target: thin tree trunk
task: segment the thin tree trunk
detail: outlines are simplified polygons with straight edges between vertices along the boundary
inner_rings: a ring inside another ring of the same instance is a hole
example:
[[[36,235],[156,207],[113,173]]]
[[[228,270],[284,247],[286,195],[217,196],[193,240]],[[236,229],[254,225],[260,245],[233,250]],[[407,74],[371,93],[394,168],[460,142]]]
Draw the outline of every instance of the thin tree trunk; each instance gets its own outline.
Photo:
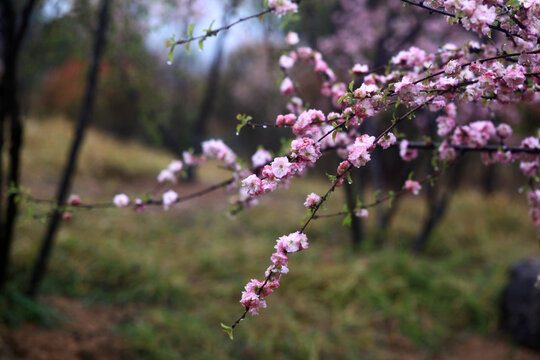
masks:
[[[17,15],[12,0],[0,0],[0,25],[2,45],[2,57],[4,72],[0,81],[0,159],[3,155],[4,139],[7,119],[9,119],[10,127],[9,169],[7,183],[8,189],[13,191],[8,191],[7,206],[4,216],[3,195],[4,178],[3,169],[3,160],[0,161],[0,291],[7,280],[7,274],[9,267],[9,257],[13,241],[15,224],[18,212],[17,195],[15,191],[19,189],[20,181],[20,159],[23,142],[23,126],[20,116],[20,110],[18,100],[18,86],[17,82],[18,72],[18,62],[21,45],[27,32],[29,22],[37,0],[28,0],[23,8],[21,16]]]
[[[464,160],[462,159],[451,169],[451,173],[447,183],[447,190],[438,200],[436,194],[436,188],[428,185],[427,194],[429,206],[428,214],[418,235],[412,243],[412,252],[417,254],[423,252],[427,245],[432,232],[436,226],[443,218],[446,212],[452,194],[455,192],[459,185],[459,180],[461,176],[464,165]],[[436,185],[437,188],[440,185]]]
[[[217,91],[219,87],[219,80],[225,45],[228,32],[223,32],[218,39],[217,46],[206,80],[205,93],[201,102],[195,122],[193,130],[191,134],[191,144],[196,154],[201,154],[201,143],[205,133],[206,125],[213,112],[217,97]],[[225,9],[221,22],[227,24],[232,13],[237,6],[240,0],[232,0],[231,4]],[[195,176],[195,169],[190,167],[188,171],[188,179],[193,180]]]
[[[102,0],[99,15],[99,21],[98,28],[95,35],[93,53],[87,78],[86,89],[75,132],[75,136],[70,150],[68,158],[57,193],[55,205],[52,210],[48,225],[38,257],[33,268],[32,275],[27,293],[31,297],[35,296],[37,292],[46,270],[46,266],[53,246],[54,238],[59,226],[62,213],[62,209],[70,190],[73,177],[75,173],[78,156],[84,137],[85,132],[91,120],[98,79],[99,67],[106,41],[106,34],[108,19],[108,14],[111,0]]]

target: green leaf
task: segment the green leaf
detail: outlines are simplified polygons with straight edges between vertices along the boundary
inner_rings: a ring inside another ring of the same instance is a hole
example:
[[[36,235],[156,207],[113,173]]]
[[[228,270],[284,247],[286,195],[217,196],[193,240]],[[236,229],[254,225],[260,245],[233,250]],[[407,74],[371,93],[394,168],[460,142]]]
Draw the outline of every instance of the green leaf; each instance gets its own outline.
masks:
[[[334,131],[332,135],[332,139],[334,143],[335,143],[335,142],[337,135],[337,131]]]
[[[190,44],[192,43],[188,42],[185,44],[186,51],[189,55],[190,52]]]
[[[396,196],[395,192],[392,190],[390,190],[389,193],[390,198],[389,203],[389,204],[390,209],[393,205],[394,200]]]
[[[189,25],[188,30],[188,37],[191,38],[192,36],[195,24],[193,23]]]
[[[239,135],[241,130],[246,124],[238,124],[236,128],[236,135]]]
[[[233,332],[233,328],[222,323],[221,322],[221,326],[224,330],[229,336],[230,340],[234,340]]]
[[[337,180],[337,176],[327,173],[326,174],[326,175],[329,179],[331,182],[335,182]]]
[[[348,95],[349,94],[345,94],[343,95],[338,99],[337,103],[340,104]]]
[[[354,84],[354,78],[349,84],[348,89],[349,87],[350,92],[353,92]]]
[[[348,213],[346,217],[344,219],[342,223],[343,226],[351,227],[352,222],[352,218],[351,213]]]
[[[262,22],[264,18],[265,13],[264,15],[264,13],[260,15],[258,19],[259,19],[260,22]]]
[[[510,0],[506,2],[505,6],[516,6],[520,5],[520,1],[518,0]]]
[[[202,40],[201,38],[198,42],[199,49],[202,51],[203,49],[203,45],[204,37]]]
[[[174,50],[176,45],[174,44],[172,44],[169,51],[167,59],[168,61],[169,66],[171,64],[172,64],[173,57],[174,53]]]
[[[411,171],[408,175],[408,180],[412,180],[414,173],[414,171]]]

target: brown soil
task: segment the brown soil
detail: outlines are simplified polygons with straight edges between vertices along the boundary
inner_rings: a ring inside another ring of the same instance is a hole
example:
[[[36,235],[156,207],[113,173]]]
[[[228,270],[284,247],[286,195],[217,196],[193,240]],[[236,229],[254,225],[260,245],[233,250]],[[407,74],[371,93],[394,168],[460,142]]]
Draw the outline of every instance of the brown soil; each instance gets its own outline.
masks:
[[[133,307],[118,306],[99,304],[88,304],[76,299],[72,299],[61,296],[47,296],[42,299],[55,308],[66,318],[65,322],[52,328],[29,323],[4,334],[0,340],[0,359],[57,360],[120,359],[131,359],[135,358],[120,335],[114,332],[113,328],[116,324],[131,320],[137,310]],[[517,346],[510,343],[502,337],[494,337],[488,338],[476,336],[464,337],[450,346],[447,352],[436,356],[417,353],[408,341],[401,348],[398,344],[388,351],[389,358],[404,360],[421,360],[429,359],[452,360],[484,359],[489,360],[540,360],[540,354]]]
[[[79,300],[58,296],[49,296],[42,299],[55,308],[66,318],[65,322],[52,328],[29,323],[7,333],[0,341],[0,358],[7,360],[15,359],[50,360],[61,360],[120,359],[131,359],[130,353],[127,346],[120,335],[114,333],[113,329],[114,325],[129,319],[134,312],[134,308],[107,305],[87,304]]]
[[[485,338],[478,336],[473,336],[453,345],[448,354],[447,354],[439,358],[442,360],[459,360],[470,359],[499,360],[540,360],[540,354],[519,346],[509,343],[508,340],[501,338]]]

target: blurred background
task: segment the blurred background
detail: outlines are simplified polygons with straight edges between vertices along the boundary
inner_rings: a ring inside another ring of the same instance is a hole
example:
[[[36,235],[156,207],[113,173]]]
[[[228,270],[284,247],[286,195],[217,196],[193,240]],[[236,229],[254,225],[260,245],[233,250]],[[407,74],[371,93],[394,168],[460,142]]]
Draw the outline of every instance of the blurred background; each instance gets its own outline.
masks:
[[[252,278],[261,277],[277,237],[296,230],[305,214],[304,199],[309,192],[324,193],[330,184],[324,173],[334,171],[338,157],[329,156],[304,178],[262,200],[258,206],[231,216],[227,195],[219,192],[187,202],[169,211],[150,209],[139,215],[130,209],[78,210],[62,223],[38,297],[27,297],[25,291],[47,222],[48,205],[21,200],[7,280],[0,298],[0,359],[477,359],[540,359],[539,354],[518,344],[502,330],[501,300],[509,266],[521,259],[539,255],[538,238],[528,218],[526,197],[516,190],[527,181],[517,166],[481,165],[479,154],[469,154],[417,198],[403,197],[372,211],[367,221],[354,218],[344,227],[342,218],[319,219],[309,228],[310,250],[291,257],[291,270],[259,316],[241,323],[232,343],[218,325],[231,323],[243,312],[239,300],[244,285]],[[140,194],[155,187],[157,173],[187,148],[198,152],[201,139],[221,138],[247,163],[259,145],[276,153],[292,135],[284,129],[246,128],[236,137],[236,114],[249,114],[258,122],[273,122],[278,114],[285,113],[288,99],[278,93],[283,75],[276,60],[289,48],[283,39],[290,30],[299,33],[301,45],[318,49],[340,80],[350,83],[349,69],[358,62],[379,69],[400,51],[414,45],[432,52],[444,44],[483,41],[438,16],[401,5],[401,1],[349,0],[302,0],[298,16],[248,21],[205,41],[203,52],[194,45],[189,53],[179,46],[169,66],[165,41],[172,34],[186,39],[189,25],[195,22],[194,35],[199,34],[214,21],[213,29],[261,10],[261,0],[115,0],[111,2],[106,50],[99,65],[100,73],[90,128],[87,132],[72,189],[84,202],[109,201],[116,193]],[[20,184],[36,198],[54,198],[81,107],[101,3],[90,0],[38,0],[19,56],[18,95],[24,127]],[[372,201],[375,189],[398,190],[412,170],[418,178],[430,172],[431,153],[423,154],[411,164],[401,162],[395,149],[374,155],[374,162],[352,174],[355,182],[332,196],[327,212],[342,211],[344,202]],[[517,138],[537,130],[539,105],[486,109],[480,105],[459,107],[460,121],[489,119],[512,124]],[[230,174],[211,161],[174,188],[182,196],[226,179]],[[309,70],[295,67],[292,71],[304,98],[313,106],[330,112],[329,104],[320,96],[320,79]],[[434,135],[433,115],[425,113],[400,128],[412,141]],[[376,134],[388,124],[392,114],[384,114],[365,124],[365,132]],[[7,147],[1,154],[7,164]]]

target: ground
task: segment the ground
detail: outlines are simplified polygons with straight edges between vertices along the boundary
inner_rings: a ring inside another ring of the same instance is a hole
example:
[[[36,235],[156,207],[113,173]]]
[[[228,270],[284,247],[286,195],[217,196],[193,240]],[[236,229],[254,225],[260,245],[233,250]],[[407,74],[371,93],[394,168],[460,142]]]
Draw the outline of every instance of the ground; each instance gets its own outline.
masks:
[[[302,204],[306,194],[313,191],[320,194],[330,185],[325,178],[307,177],[261,201],[261,205],[232,217],[227,214],[228,201],[222,190],[166,211],[154,207],[139,215],[130,209],[74,211],[72,219],[62,224],[38,302],[24,297],[23,293],[45,224],[39,220],[48,208],[25,202],[18,225],[8,295],[0,302],[2,354],[5,359],[323,359],[540,359],[538,355],[512,344],[499,330],[498,298],[507,278],[507,267],[521,258],[540,255],[534,229],[529,225],[525,196],[502,191],[487,197],[473,189],[461,189],[453,198],[446,218],[437,228],[424,254],[413,256],[408,250],[426,210],[423,198],[408,196],[401,204],[382,247],[374,246],[376,228],[372,217],[367,221],[365,243],[356,253],[350,249],[349,230],[341,225],[342,218],[319,219],[309,228],[310,249],[291,256],[290,269],[279,290],[268,299],[268,307],[257,317],[248,316],[235,332],[235,341],[230,341],[218,324],[231,324],[243,310],[238,302],[244,283],[263,274],[277,237],[296,230],[305,212]],[[132,143],[127,144],[92,131],[88,137],[73,190],[85,201],[110,200],[115,193],[141,194],[141,189],[155,189],[155,176],[170,161],[171,155]],[[59,119],[43,122],[29,121],[22,179],[34,196],[51,197],[69,142],[70,124]],[[229,176],[212,162],[200,170],[198,184],[173,186],[183,196]],[[342,193],[334,194],[326,212],[341,210]],[[58,134],[54,141],[41,133]]]

